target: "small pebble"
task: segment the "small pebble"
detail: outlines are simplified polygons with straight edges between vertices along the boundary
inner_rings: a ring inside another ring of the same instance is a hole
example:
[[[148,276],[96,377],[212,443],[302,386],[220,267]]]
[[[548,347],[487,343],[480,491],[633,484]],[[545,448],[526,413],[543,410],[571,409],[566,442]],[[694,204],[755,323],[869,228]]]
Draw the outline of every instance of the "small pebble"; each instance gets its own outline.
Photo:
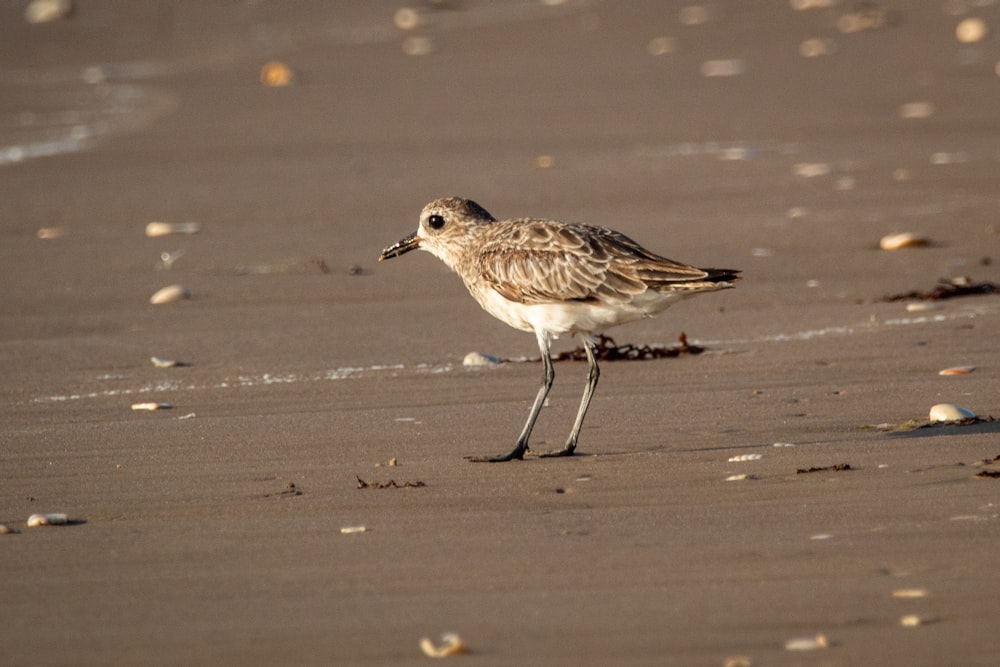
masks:
[[[836,49],[835,44],[832,40],[825,38],[811,38],[805,40],[800,43],[799,52],[802,57],[813,58],[828,55],[832,55]]]
[[[908,303],[906,307],[907,312],[922,312],[942,309],[944,306],[939,303]]]
[[[492,355],[476,352],[468,353],[463,360],[463,367],[475,367],[494,366],[502,362],[499,358]]]
[[[544,169],[552,168],[555,164],[555,160],[553,156],[549,155],[540,155],[535,158],[534,163],[535,168]]]
[[[154,221],[147,224],[145,231],[146,236],[151,237],[156,237],[177,234],[194,234],[200,232],[200,227],[199,223],[193,222],[176,223],[160,222]]]
[[[976,416],[974,412],[962,406],[948,403],[943,403],[932,406],[929,413],[929,421],[940,422],[954,421],[972,418]]]
[[[815,637],[807,638],[796,638],[785,641],[785,649],[791,651],[801,651],[814,650],[829,647],[829,642],[825,635],[818,633]]]
[[[909,232],[904,232],[886,235],[879,241],[879,247],[884,250],[895,250],[910,247],[923,247],[929,245],[929,239],[925,236]]]
[[[955,33],[958,41],[965,43],[972,43],[980,41],[988,34],[989,30],[987,25],[981,18],[968,18],[961,21],[956,27]]]
[[[68,515],[61,513],[51,513],[49,514],[33,514],[27,519],[26,524],[29,527],[64,525],[68,524]]]
[[[796,163],[793,168],[793,173],[797,176],[807,178],[811,178],[828,175],[831,171],[831,166],[827,163]]]
[[[190,293],[186,288],[180,285],[171,285],[160,289],[150,297],[150,303],[156,305],[164,304],[190,298]]]
[[[936,110],[932,102],[910,102],[900,106],[898,112],[900,117],[904,119],[923,119],[931,117]]]
[[[130,406],[133,411],[152,411],[172,409],[172,404],[161,402],[144,402],[142,403],[135,403]]]
[[[15,529],[5,524],[0,524],[0,534],[14,534],[20,532]]]
[[[945,376],[956,375],[966,375],[971,373],[975,370],[975,366],[959,366],[942,369],[938,374]]]
[[[426,656],[436,658],[442,658],[469,652],[468,648],[457,634],[453,633],[446,633],[441,636],[442,645],[436,647],[431,640],[425,637],[420,640],[420,647]]]
[[[263,85],[270,87],[281,87],[290,85],[293,82],[294,74],[290,67],[283,63],[278,61],[271,61],[262,66],[260,73],[260,80]]]
[[[352,526],[342,527],[339,531],[343,534],[349,534],[362,533],[367,531],[366,526]]]

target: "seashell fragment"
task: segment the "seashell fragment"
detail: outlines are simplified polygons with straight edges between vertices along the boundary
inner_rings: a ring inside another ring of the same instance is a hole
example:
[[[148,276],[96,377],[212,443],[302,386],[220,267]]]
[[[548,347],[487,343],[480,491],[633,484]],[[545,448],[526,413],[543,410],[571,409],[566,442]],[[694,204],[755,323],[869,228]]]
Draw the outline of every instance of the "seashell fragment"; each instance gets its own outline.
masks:
[[[66,234],[64,229],[57,227],[44,227],[38,229],[36,233],[37,238],[43,240],[51,240],[60,238]]]
[[[700,67],[700,73],[706,77],[723,77],[736,76],[742,74],[745,70],[745,62],[741,59],[718,59],[712,60],[704,61]]]
[[[260,71],[260,82],[264,85],[270,87],[281,87],[290,85],[293,82],[294,76],[293,72],[289,66],[279,61],[272,61],[264,64]]]
[[[895,250],[908,247],[923,247],[929,245],[929,239],[921,235],[909,232],[904,232],[886,235],[882,238],[879,243],[880,248],[884,250]]]
[[[49,22],[67,17],[73,12],[73,6],[71,0],[32,0],[25,9],[24,13],[25,19],[28,23],[35,24]]]
[[[749,461],[758,460],[762,458],[762,454],[745,454],[728,458],[728,462],[742,462]]]
[[[752,475],[744,474],[735,474],[727,477],[724,481],[743,481],[755,479]]]
[[[974,412],[960,405],[945,403],[933,405],[929,413],[929,420],[935,422],[942,422],[955,421],[973,418],[976,416]]]
[[[825,635],[818,633],[815,637],[807,638],[796,638],[787,640],[784,646],[786,650],[793,651],[801,651],[814,650],[829,647],[829,642]]]
[[[920,303],[911,303],[906,305],[907,312],[922,312],[942,309],[944,306],[939,303],[930,303],[922,302]]]
[[[19,532],[19,531],[5,524],[0,524],[0,535],[5,534],[14,534]]]
[[[494,366],[502,362],[498,357],[488,354],[477,352],[469,352],[463,360],[463,367],[477,367]]]
[[[173,223],[153,221],[147,224],[145,231],[146,237],[156,237],[177,234],[194,234],[200,232],[200,224],[196,222]]]
[[[916,589],[897,589],[892,592],[892,596],[895,598],[904,599],[911,599],[927,597],[928,591],[925,589],[914,588]]]
[[[904,119],[923,119],[931,117],[935,113],[935,108],[932,102],[920,101],[922,102],[911,102],[900,105],[898,112],[900,117]]]
[[[959,366],[942,369],[938,374],[946,376],[955,375],[966,375],[971,373],[975,370],[975,366],[968,365],[966,366]]]
[[[662,36],[651,39],[647,45],[647,52],[653,56],[659,56],[671,54],[675,52],[677,47],[675,38]]]
[[[158,368],[164,368],[184,366],[189,364],[175,360],[165,359],[153,356],[150,359],[153,365]]]
[[[63,513],[51,513],[49,514],[33,514],[27,519],[26,524],[29,527],[64,525],[68,524],[68,516]]]
[[[810,178],[828,175],[831,171],[831,166],[827,163],[796,163],[793,168],[793,173],[797,176],[805,178]]]
[[[161,402],[144,402],[142,403],[135,403],[130,406],[133,411],[152,411],[172,409],[172,404]]]
[[[351,526],[343,527],[339,530],[343,534],[353,534],[366,532],[367,530],[366,526],[360,525],[362,526]]]
[[[436,647],[431,640],[425,637],[420,640],[420,647],[426,656],[436,658],[442,658],[469,652],[467,647],[458,635],[454,633],[446,633],[441,636],[442,645]]]
[[[186,288],[180,285],[171,285],[160,289],[150,297],[150,303],[156,305],[168,303],[190,298],[190,293]]]
[[[904,627],[916,627],[930,622],[930,619],[925,618],[915,614],[909,614],[900,618],[899,624]]]
[[[810,38],[801,42],[799,48],[799,52],[802,57],[809,58],[813,58],[828,55],[832,55],[836,49],[835,43],[831,39],[825,38]]]

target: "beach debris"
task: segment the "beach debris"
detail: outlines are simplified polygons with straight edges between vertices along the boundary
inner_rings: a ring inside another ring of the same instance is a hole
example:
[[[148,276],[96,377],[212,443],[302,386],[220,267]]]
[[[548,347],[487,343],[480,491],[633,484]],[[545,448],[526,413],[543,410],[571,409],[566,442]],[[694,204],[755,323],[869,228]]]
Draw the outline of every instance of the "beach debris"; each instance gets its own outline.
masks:
[[[753,480],[757,478],[752,475],[743,473],[745,474],[736,474],[726,477],[724,481],[740,481]]]
[[[392,479],[385,482],[374,482],[366,481],[356,475],[358,489],[364,489],[371,488],[375,489],[398,488],[420,488],[428,486],[424,481],[405,481],[401,484]]]
[[[423,637],[419,643],[421,649],[427,657],[442,658],[467,653],[469,650],[457,633],[446,633],[441,635],[441,644],[437,647],[429,638]]]
[[[829,533],[820,533],[809,536],[809,540],[819,541],[828,540],[833,538],[833,535]]]
[[[780,448],[793,447],[797,446],[793,443],[783,442],[775,442],[772,446],[776,448]]]
[[[199,223],[193,222],[174,223],[154,221],[147,224],[145,230],[146,237],[156,237],[179,234],[188,235],[199,233],[201,228]]]
[[[260,82],[264,85],[270,87],[281,87],[290,85],[294,79],[294,74],[291,68],[287,65],[279,61],[271,61],[266,63],[261,67],[260,74]]]
[[[424,36],[408,36],[403,40],[401,48],[404,54],[411,56],[424,56],[429,55],[435,51],[434,41],[430,37]]]
[[[902,119],[923,119],[931,117],[935,111],[934,103],[924,101],[913,102],[905,103],[900,106],[898,111],[899,115]]]
[[[975,477],[987,479],[996,479],[1000,478],[1000,471],[983,470],[976,474]]]
[[[817,163],[800,162],[793,165],[793,173],[797,176],[805,178],[812,178],[829,175],[832,169],[830,164],[821,162]]]
[[[934,622],[935,619],[915,614],[909,614],[901,617],[898,623],[903,627],[915,627]]]
[[[967,375],[975,371],[976,367],[969,365],[965,365],[963,366],[959,366],[946,368],[939,371],[938,374],[943,376],[960,375]]]
[[[786,641],[784,645],[785,650],[792,651],[806,651],[826,648],[830,645],[827,637],[821,633],[811,637],[794,638]]]
[[[164,270],[170,270],[176,261],[185,254],[183,249],[172,251],[163,251],[160,256],[160,261],[156,268]]]
[[[469,368],[471,367],[476,368],[482,367],[495,366],[503,362],[501,359],[495,356],[478,352],[469,352],[464,358],[462,363],[464,367]]]
[[[980,41],[988,34],[989,29],[986,23],[980,18],[973,17],[964,19],[956,27],[955,32],[957,40],[963,43],[972,43]]]
[[[185,367],[192,366],[189,362],[167,359],[153,356],[149,358],[153,365],[158,368]]]
[[[929,592],[925,589],[919,588],[910,588],[908,589],[897,589],[892,591],[892,597],[900,599],[910,599],[923,598],[927,596]]]
[[[356,526],[349,526],[341,527],[340,532],[343,534],[354,534],[367,532],[367,527],[363,525],[358,525]]]
[[[150,298],[150,303],[156,305],[169,303],[190,298],[190,292],[184,287],[177,284],[173,284],[162,288],[153,294]]]
[[[54,240],[63,237],[66,233],[65,229],[58,227],[44,227],[38,229],[36,233],[36,238],[43,240]]]
[[[5,534],[15,534],[20,532],[18,530],[6,524],[0,523],[0,535]]]
[[[675,52],[677,47],[675,38],[663,36],[657,37],[650,40],[647,45],[647,52],[653,56],[659,56],[671,54]]]
[[[879,243],[879,247],[883,250],[896,250],[911,247],[924,247],[928,246],[930,242],[927,237],[919,234],[908,232],[895,233],[883,236]]]
[[[799,11],[812,9],[827,8],[831,7],[837,4],[838,0],[790,0],[790,5],[793,10]]]
[[[973,282],[971,278],[963,276],[959,276],[949,279],[939,279],[938,285],[928,292],[913,291],[884,297],[880,301],[889,302],[916,299],[934,301],[958,297],[996,294],[1000,294],[1000,285],[989,282]]]
[[[302,490],[296,486],[295,482],[288,482],[287,486],[282,490],[278,492],[264,494],[261,496],[265,498],[278,497],[294,497],[302,495]]]
[[[802,57],[809,58],[813,58],[828,55],[832,55],[836,50],[836,45],[833,40],[826,38],[809,38],[801,42],[799,48],[799,52]]]
[[[29,516],[26,522],[27,527],[52,526],[68,524],[68,516],[64,513],[59,513],[37,514],[37,513]]]
[[[759,460],[762,458],[762,454],[745,454],[741,455],[735,456],[729,458],[727,462],[741,462]]]
[[[919,303],[910,303],[906,304],[906,312],[924,312],[938,310],[942,309],[944,306],[939,303],[932,303],[923,302]]]
[[[737,76],[744,73],[745,69],[745,62],[741,59],[717,59],[704,61],[700,67],[700,73],[705,77],[726,77]]]
[[[73,5],[71,0],[32,0],[25,9],[24,14],[25,19],[28,23],[36,24],[49,22],[70,17],[73,11]]]
[[[752,662],[749,656],[737,655],[739,656],[730,656],[725,659],[723,663],[723,667],[752,667]]]
[[[172,405],[164,402],[143,402],[139,403],[134,403],[130,406],[133,411],[154,411],[172,409]]]
[[[671,347],[660,345],[643,345],[625,344],[619,345],[611,338],[602,334],[597,336],[595,342],[595,357],[600,361],[643,360],[678,357],[682,354],[699,354],[704,351],[702,347],[689,343],[686,335],[683,331],[678,338],[678,345]],[[581,345],[573,350],[564,352],[553,356],[553,361],[583,361],[587,359],[586,352]],[[539,361],[537,357],[530,361]]]
[[[930,421],[935,422],[949,422],[975,418],[976,416],[974,412],[960,405],[949,403],[941,403],[931,407],[929,414]]]
[[[398,462],[396,457],[391,457],[386,464],[379,462],[375,462],[375,467],[382,467],[386,465],[390,467],[394,467],[398,466]]]
[[[806,474],[818,472],[825,472],[829,471],[838,472],[853,470],[849,463],[842,463],[828,466],[816,467],[811,467],[807,469],[797,469],[796,474]]]

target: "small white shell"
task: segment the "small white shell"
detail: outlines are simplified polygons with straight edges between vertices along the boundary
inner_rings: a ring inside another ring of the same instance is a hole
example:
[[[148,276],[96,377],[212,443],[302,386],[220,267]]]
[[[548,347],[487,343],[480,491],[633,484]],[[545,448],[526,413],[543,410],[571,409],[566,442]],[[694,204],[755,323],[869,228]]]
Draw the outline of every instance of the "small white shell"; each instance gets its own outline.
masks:
[[[342,527],[339,531],[343,534],[349,534],[362,533],[367,531],[366,526],[352,526]]]
[[[814,650],[822,648],[827,648],[829,644],[828,640],[824,634],[818,634],[814,637],[806,638],[798,638],[790,639],[785,642],[785,649],[791,651],[797,651]]]
[[[758,460],[762,458],[762,454],[745,454],[728,458],[728,462],[741,462]]]
[[[180,285],[170,285],[159,290],[150,297],[150,303],[156,305],[163,304],[190,298],[190,293],[186,288]]]
[[[974,412],[960,405],[947,403],[932,405],[929,414],[930,421],[941,422],[953,421],[973,418],[976,416]]]
[[[68,523],[68,516],[63,513],[51,513],[49,514],[32,514],[27,520],[26,525],[30,527],[64,525]]]
[[[906,305],[906,312],[924,312],[943,309],[944,305],[934,302],[918,302],[916,303],[910,303]]]
[[[150,357],[151,363],[158,368],[168,368],[188,365],[187,363],[175,360],[161,358],[154,356]]]
[[[131,405],[131,409],[135,411],[151,411],[171,409],[172,405],[168,403],[160,402],[145,402],[141,403],[135,403]]]
[[[463,367],[476,367],[495,366],[501,362],[500,358],[488,354],[477,352],[469,352],[463,360]]]
[[[882,250],[895,250],[908,247],[920,247],[929,245],[929,239],[921,235],[909,232],[904,232],[886,235],[880,241],[879,245]]]
[[[70,15],[74,9],[70,0],[32,0],[25,9],[24,15],[27,22],[34,24],[49,22],[63,18]]]
[[[145,231],[147,237],[156,237],[177,234],[194,234],[200,232],[200,227],[199,223],[193,222],[178,223],[158,222],[153,221],[147,224]]]
[[[441,636],[442,644],[436,647],[431,640],[425,637],[420,640],[420,646],[425,655],[436,658],[442,658],[469,652],[468,648],[457,634],[453,633],[446,633]]]
[[[899,622],[902,627],[916,627],[930,622],[930,619],[914,614],[909,614],[901,617]]]

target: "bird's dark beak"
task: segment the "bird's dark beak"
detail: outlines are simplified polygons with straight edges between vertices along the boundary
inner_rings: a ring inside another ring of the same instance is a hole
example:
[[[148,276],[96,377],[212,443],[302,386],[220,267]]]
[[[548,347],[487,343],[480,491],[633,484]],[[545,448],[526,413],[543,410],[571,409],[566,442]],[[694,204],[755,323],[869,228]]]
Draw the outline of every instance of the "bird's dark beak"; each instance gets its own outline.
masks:
[[[422,239],[414,233],[387,247],[382,251],[379,257],[379,261],[381,261],[399,256],[418,248]]]

